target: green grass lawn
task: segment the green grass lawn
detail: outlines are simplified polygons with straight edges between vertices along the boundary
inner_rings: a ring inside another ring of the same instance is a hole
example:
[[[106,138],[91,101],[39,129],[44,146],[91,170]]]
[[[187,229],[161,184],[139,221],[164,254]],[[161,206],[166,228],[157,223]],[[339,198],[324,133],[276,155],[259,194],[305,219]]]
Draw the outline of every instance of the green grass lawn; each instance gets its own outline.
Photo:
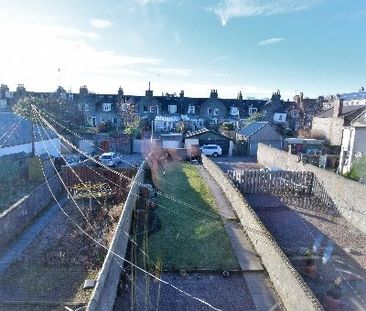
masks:
[[[222,223],[219,219],[205,214],[158,195],[157,203],[171,210],[170,212],[159,205],[155,210],[161,221],[161,229],[150,236],[148,241],[150,258],[155,262],[158,258],[162,261],[163,270],[194,269],[223,270],[234,270],[239,269],[239,265],[234,254]],[[157,176],[154,181],[157,188],[167,196],[176,198],[188,203],[197,209],[217,215],[214,198],[195,167],[188,164],[175,163],[168,167],[165,176]]]

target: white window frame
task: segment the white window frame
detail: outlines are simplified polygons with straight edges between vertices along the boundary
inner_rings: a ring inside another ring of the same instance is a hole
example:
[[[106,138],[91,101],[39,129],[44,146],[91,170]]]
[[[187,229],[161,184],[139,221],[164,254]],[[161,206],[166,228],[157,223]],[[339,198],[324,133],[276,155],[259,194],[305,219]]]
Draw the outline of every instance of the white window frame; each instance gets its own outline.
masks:
[[[212,108],[207,108],[207,115],[211,115],[212,113]]]
[[[249,110],[249,116],[253,115],[253,114],[258,112],[258,109],[255,107],[250,107]]]
[[[170,114],[173,114],[177,112],[177,105],[168,105],[168,110]]]
[[[232,106],[231,108],[230,106],[230,114],[233,116],[237,116],[239,115],[239,111],[238,107],[236,107]]]
[[[91,127],[96,127],[96,117],[94,116],[88,116],[87,119],[87,125]]]
[[[195,106],[193,105],[189,105],[188,110],[188,114],[195,114]]]
[[[84,105],[84,111],[89,111],[89,105],[90,104],[86,103]]]
[[[215,108],[213,111],[213,113],[215,116],[219,115],[219,108]]]
[[[155,113],[155,111],[156,107],[154,106],[150,106],[149,109],[150,113]]]
[[[103,103],[102,106],[104,112],[110,112],[112,108],[112,104],[110,103]]]

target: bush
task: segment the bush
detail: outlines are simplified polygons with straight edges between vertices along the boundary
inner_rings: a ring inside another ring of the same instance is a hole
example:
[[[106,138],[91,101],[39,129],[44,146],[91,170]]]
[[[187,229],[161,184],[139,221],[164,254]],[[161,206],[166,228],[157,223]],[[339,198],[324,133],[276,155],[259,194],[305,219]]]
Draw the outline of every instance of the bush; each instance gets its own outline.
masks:
[[[363,156],[353,164],[353,165],[350,172],[345,174],[344,176],[350,179],[357,180],[355,181],[359,181],[362,179],[366,179],[366,156]]]
[[[28,179],[33,182],[40,182],[43,178],[43,174],[39,159],[38,157],[34,157],[30,159],[28,169]]]

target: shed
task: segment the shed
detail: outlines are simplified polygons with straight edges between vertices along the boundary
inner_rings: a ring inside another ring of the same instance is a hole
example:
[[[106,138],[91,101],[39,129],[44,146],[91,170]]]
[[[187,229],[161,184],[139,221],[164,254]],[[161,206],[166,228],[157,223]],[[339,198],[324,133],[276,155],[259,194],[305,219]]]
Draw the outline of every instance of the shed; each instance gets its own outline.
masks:
[[[208,128],[204,128],[199,130],[191,132],[188,132],[185,137],[185,142],[187,146],[187,143],[194,144],[193,141],[196,142],[198,141],[199,146],[201,146],[209,144],[215,144],[219,145],[222,149],[223,155],[227,156],[229,152],[230,140],[229,138],[219,133],[212,130],[206,129]]]
[[[238,134],[240,140],[241,139],[247,141],[248,145],[248,155],[257,155],[258,144],[260,143],[264,144],[280,149],[282,148],[283,138],[268,122],[254,122],[241,129]]]
[[[182,147],[181,142],[182,144],[182,138],[183,138],[181,133],[171,133],[167,134],[163,134],[160,136],[160,140],[163,148],[170,148],[175,149],[180,148]]]

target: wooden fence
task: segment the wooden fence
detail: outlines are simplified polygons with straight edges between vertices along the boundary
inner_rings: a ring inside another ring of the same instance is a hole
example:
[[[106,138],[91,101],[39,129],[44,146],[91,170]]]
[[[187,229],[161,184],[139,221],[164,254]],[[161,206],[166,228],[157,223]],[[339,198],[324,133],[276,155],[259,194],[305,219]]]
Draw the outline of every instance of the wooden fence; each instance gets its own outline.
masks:
[[[312,173],[308,172],[273,171],[251,170],[247,171],[229,171],[228,176],[240,190],[244,194],[264,194],[268,193],[279,194],[291,193],[296,194],[310,194],[312,190],[314,177]]]
[[[326,208],[335,214],[339,213],[336,206],[322,184],[314,174],[315,173],[304,171],[274,171],[252,170],[247,171],[229,171],[228,176],[239,190],[244,194],[255,194],[300,195],[313,195],[323,203]]]
[[[74,193],[75,187],[81,184],[89,185],[94,184],[103,184],[109,188],[111,193],[117,194],[121,199],[126,197],[131,183],[131,179],[135,176],[137,170],[134,168],[125,168],[121,169],[115,168],[111,171],[104,168],[98,167],[91,168],[91,167],[82,166],[69,168],[70,167],[63,166],[61,172],[62,179],[65,185],[71,193]]]

